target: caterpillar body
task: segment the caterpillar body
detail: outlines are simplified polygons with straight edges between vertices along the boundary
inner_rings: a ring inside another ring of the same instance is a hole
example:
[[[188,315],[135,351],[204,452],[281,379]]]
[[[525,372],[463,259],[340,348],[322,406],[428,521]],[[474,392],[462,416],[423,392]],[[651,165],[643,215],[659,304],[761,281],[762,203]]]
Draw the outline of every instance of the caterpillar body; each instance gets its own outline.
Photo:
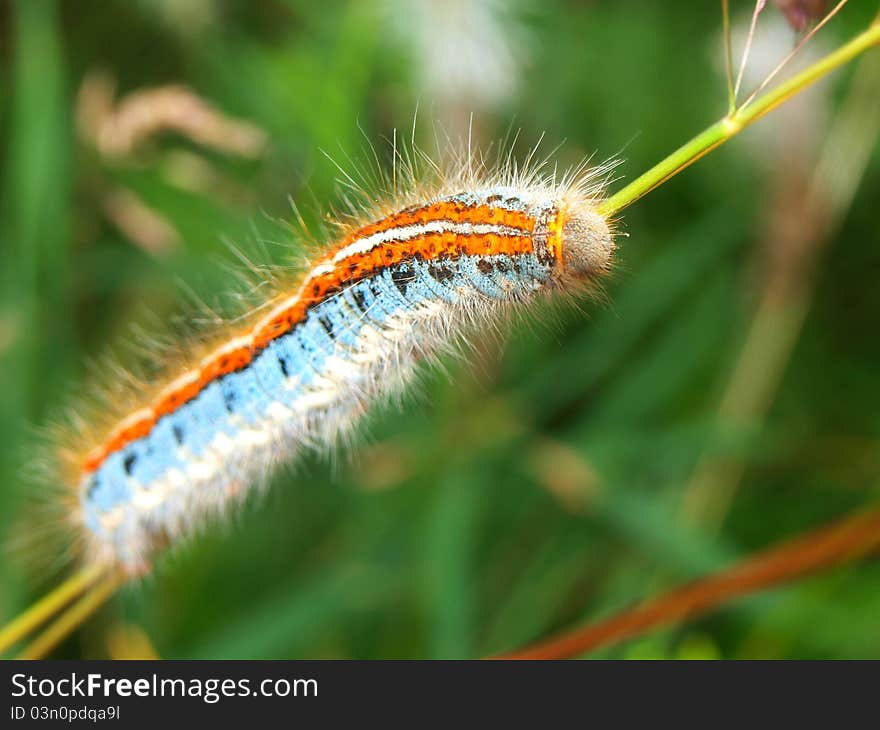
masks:
[[[468,327],[490,327],[506,309],[523,304],[542,291],[563,290],[598,278],[609,270],[614,249],[611,226],[594,208],[601,191],[596,172],[581,169],[557,182],[554,177],[512,170],[495,176],[451,175],[431,190],[414,186],[410,193],[363,213],[346,227],[338,240],[317,256],[297,285],[277,298],[244,326],[157,388],[139,406],[117,420],[74,466],[74,521],[85,542],[90,559],[110,562],[133,574],[145,569],[158,549],[187,533],[264,479],[274,466],[306,448],[328,444],[350,428],[375,400],[397,391],[411,379],[418,361],[445,348]]]

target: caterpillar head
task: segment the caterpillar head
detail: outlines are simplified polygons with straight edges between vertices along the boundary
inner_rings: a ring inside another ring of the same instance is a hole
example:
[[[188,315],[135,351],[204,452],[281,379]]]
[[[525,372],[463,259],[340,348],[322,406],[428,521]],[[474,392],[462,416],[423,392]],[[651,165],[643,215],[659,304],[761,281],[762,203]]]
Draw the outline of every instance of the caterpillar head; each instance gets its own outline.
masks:
[[[561,250],[561,263],[564,274],[579,279],[593,279],[601,276],[610,270],[615,247],[613,233],[606,220],[587,205],[581,204],[567,207],[560,211],[557,226],[557,234]]]

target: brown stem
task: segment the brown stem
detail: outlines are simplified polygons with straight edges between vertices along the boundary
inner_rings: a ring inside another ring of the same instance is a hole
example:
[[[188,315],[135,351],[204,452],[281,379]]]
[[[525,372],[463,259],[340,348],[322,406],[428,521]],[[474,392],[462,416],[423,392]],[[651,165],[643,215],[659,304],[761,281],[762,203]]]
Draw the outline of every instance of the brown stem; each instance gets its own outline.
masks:
[[[500,657],[507,659],[558,659],[571,658],[639,636],[651,630],[700,616],[730,601],[872,553],[880,549],[880,507],[845,517],[830,525],[820,528],[758,553],[727,570],[676,589],[629,610]]]

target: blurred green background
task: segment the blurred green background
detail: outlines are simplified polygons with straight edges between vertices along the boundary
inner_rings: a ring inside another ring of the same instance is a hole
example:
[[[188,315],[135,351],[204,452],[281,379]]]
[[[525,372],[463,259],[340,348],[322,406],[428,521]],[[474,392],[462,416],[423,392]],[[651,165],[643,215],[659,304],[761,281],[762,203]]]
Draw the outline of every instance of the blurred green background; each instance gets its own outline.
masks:
[[[880,192],[880,157],[874,148],[863,174],[832,146],[832,170],[851,170],[858,187],[829,236],[821,236],[803,192],[837,118],[855,119],[845,137],[873,150],[873,120],[848,111],[853,68],[847,68],[625,211],[618,264],[603,300],[546,306],[536,318],[513,323],[503,341],[476,337],[474,356],[429,371],[403,404],[374,412],[353,447],[308,459],[277,476],[267,495],[162,560],[152,576],[122,592],[55,653],[62,658],[142,654],[145,640],[165,658],[473,658],[513,648],[580,621],[605,616],[676,584],[710,573],[751,552],[878,500],[880,456],[880,237],[875,206]],[[259,260],[284,262],[301,252],[281,221],[292,219],[291,198],[310,222],[340,198],[333,159],[362,158],[365,138],[381,146],[396,126],[408,131],[418,105],[421,141],[430,148],[433,119],[458,136],[474,113],[473,133],[484,143],[521,128],[520,153],[546,132],[543,149],[565,166],[587,155],[623,158],[616,174],[629,181],[726,110],[720,9],[717,3],[341,1],[275,0],[23,0],[0,4],[0,533],[13,542],[29,527],[28,442],[88,381],[87,362],[129,341],[187,311],[185,288],[211,303],[230,288],[231,242]],[[735,603],[698,621],[594,654],[613,657],[880,657],[880,564],[868,562],[836,570]],[[13,548],[0,560],[0,617],[9,618],[59,578],[27,569],[29,558]],[[764,13],[744,88],[753,87],[792,47],[795,36],[772,5]],[[813,54],[835,46],[866,25],[876,4],[854,2],[808,48]],[[748,18],[750,2],[732,2],[736,27]]]

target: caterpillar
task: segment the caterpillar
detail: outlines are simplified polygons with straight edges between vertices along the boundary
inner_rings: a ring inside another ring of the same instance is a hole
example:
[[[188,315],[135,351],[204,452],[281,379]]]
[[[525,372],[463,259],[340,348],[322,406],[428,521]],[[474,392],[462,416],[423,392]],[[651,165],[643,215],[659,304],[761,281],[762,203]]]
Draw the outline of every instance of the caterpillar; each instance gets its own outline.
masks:
[[[349,430],[376,400],[396,393],[411,380],[419,362],[451,346],[465,330],[492,327],[506,310],[519,308],[544,292],[564,292],[594,283],[610,269],[614,247],[613,226],[595,210],[609,165],[591,169],[584,164],[563,175],[543,172],[545,165],[518,167],[509,161],[493,174],[469,152],[452,173],[434,164],[436,182],[417,182],[412,162],[402,165],[407,175],[398,172],[396,150],[393,190],[384,201],[370,201],[337,220],[337,236],[313,257],[300,279],[231,328],[201,354],[194,353],[168,377],[148,387],[132,409],[114,416],[88,447],[67,456],[68,483],[73,486],[72,519],[90,560],[111,563],[132,575],[147,569],[158,550],[192,531],[264,480],[277,464],[291,460],[302,450],[327,445]]]

